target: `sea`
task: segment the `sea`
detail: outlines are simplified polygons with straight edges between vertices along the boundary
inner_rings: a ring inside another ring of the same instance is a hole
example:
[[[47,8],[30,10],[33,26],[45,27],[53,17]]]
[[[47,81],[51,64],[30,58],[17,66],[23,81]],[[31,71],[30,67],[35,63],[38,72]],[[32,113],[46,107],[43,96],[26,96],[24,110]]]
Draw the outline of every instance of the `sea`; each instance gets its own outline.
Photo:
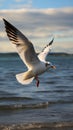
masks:
[[[22,85],[19,83],[17,81],[15,77],[16,74],[23,72],[27,70],[26,66],[24,65],[22,61],[16,53],[2,53],[4,54],[0,54],[0,124],[18,124],[22,123],[27,124],[36,124],[45,125],[45,123],[48,123],[52,125],[55,123],[62,125],[63,124],[64,126],[64,122],[67,124],[69,124],[73,122],[73,55],[69,54],[58,54],[48,55],[47,60],[48,61],[52,62],[56,67],[56,69],[51,69],[39,76],[40,83],[39,87],[36,87],[36,81],[34,80],[31,84],[27,85]]]

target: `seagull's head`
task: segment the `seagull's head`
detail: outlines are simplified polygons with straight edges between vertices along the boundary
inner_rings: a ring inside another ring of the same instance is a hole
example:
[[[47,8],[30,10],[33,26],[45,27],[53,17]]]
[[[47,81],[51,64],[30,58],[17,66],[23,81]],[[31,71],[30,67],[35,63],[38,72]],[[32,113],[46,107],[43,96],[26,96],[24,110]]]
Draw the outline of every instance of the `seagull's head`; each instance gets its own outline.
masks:
[[[56,66],[52,65],[52,63],[50,62],[46,62],[45,65],[47,69],[51,68],[56,69]]]

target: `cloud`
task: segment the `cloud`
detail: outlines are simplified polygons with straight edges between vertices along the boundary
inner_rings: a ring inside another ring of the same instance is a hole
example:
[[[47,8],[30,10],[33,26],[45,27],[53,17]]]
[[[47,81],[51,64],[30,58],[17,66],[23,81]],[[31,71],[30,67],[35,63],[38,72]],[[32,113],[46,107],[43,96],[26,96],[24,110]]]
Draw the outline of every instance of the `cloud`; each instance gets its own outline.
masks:
[[[69,46],[69,50],[70,52],[70,48],[69,44],[71,41],[71,47],[73,47],[72,41],[73,41],[73,23],[73,8],[59,8],[57,9],[27,9],[11,10],[1,10],[0,12],[0,16],[5,18],[9,21],[20,30],[37,46],[39,46],[41,47],[45,45],[45,43],[47,44],[50,39],[50,38],[53,34],[55,37],[55,44],[56,48],[60,46],[60,50],[62,50],[61,48],[65,47],[64,46],[68,48],[67,46]],[[2,39],[1,41],[8,39],[4,32],[4,25],[2,20],[0,18],[0,29],[1,27],[0,37]],[[61,47],[58,43],[62,42]],[[2,34],[1,33],[3,32],[3,37],[1,37]],[[58,51],[57,48],[56,50]],[[66,42],[67,41],[69,42]]]
[[[14,9],[18,9],[27,8],[31,8],[32,6],[32,0],[16,0],[14,1],[15,3],[16,4],[12,3],[14,4],[11,3],[9,8]]]

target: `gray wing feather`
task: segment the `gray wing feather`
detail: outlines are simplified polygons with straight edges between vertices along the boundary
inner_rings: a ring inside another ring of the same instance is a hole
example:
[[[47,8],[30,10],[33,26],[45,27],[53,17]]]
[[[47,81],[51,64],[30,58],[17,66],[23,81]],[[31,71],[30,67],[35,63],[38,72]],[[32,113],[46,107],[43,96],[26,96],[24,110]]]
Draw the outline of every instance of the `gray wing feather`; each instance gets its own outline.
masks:
[[[23,61],[26,65],[28,68],[32,66],[33,66],[39,62],[39,60],[36,53],[35,52],[33,45],[20,31],[7,21],[4,19],[3,19],[5,26],[8,38],[11,39],[9,40],[13,42],[12,43],[16,46],[18,53]]]
[[[51,49],[51,46],[54,40],[54,37],[45,48],[44,46],[44,48],[41,52],[41,53],[38,54],[38,58],[42,61],[45,61],[47,56]]]

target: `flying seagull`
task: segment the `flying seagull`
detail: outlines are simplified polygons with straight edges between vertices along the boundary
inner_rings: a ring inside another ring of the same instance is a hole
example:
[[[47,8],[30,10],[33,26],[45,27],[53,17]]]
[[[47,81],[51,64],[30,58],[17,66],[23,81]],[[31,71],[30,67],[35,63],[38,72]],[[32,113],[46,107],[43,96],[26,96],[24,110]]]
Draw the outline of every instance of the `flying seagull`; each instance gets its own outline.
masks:
[[[19,74],[16,74],[16,79],[17,79],[19,83],[23,84],[23,85],[31,83],[33,80],[34,78],[36,81],[37,88],[39,85],[39,81],[38,76],[43,73],[47,71],[50,68],[55,68],[53,69],[57,68],[53,65],[52,64],[51,62],[46,61],[46,58],[49,52],[54,39],[54,37],[52,40],[38,55],[36,54],[33,44],[28,40],[26,36],[25,36],[15,27],[10,23],[7,20],[3,19],[5,26],[5,30],[6,28],[7,35],[10,40],[14,45],[15,46],[20,57],[24,63],[27,67],[27,71]]]

